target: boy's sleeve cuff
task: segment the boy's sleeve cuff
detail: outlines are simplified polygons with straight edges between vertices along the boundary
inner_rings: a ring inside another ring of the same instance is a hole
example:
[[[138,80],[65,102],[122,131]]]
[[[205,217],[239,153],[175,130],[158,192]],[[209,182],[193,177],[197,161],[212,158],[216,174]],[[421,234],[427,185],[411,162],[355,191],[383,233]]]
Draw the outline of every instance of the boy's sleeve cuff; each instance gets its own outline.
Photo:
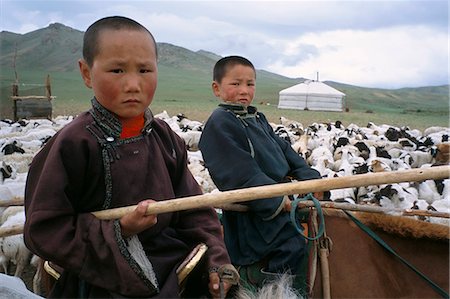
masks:
[[[283,210],[286,203],[286,202],[290,202],[290,200],[286,194],[283,198],[283,199],[275,212],[271,215],[268,217],[262,219],[265,221],[269,221],[273,219],[280,214]]]

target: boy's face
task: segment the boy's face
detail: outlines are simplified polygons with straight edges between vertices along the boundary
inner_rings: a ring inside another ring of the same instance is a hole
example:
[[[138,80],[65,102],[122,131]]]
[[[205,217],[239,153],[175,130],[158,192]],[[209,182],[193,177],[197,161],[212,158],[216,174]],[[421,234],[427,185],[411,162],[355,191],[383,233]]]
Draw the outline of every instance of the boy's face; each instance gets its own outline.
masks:
[[[215,80],[212,84],[212,88],[214,93],[216,97],[219,97],[222,101],[241,104],[247,107],[251,104],[255,93],[256,76],[254,71],[251,67],[238,64],[228,68],[225,75],[220,83]]]
[[[80,71],[86,86],[93,89],[94,94],[101,105],[110,111],[122,118],[132,118],[142,114],[152,101],[157,85],[157,75],[158,73],[156,51],[153,40],[146,31],[132,30],[111,30],[107,29],[100,32],[98,39],[99,50],[90,68],[84,60],[79,61]]]

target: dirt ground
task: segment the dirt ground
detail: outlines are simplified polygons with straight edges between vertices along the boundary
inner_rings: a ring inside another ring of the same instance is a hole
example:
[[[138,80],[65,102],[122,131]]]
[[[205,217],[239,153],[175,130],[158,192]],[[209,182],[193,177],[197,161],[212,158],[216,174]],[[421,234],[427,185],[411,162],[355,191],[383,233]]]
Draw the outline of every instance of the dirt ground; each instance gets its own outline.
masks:
[[[36,271],[36,270],[34,267],[30,266],[25,268],[23,273],[21,277],[24,282],[29,290],[33,291],[33,278]]]

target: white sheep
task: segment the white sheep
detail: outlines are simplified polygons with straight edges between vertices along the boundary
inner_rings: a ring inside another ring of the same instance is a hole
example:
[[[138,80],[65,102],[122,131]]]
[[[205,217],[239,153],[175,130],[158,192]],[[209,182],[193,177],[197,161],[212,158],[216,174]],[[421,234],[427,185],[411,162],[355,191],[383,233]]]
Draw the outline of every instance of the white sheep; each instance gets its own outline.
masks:
[[[310,156],[308,157],[307,161],[309,164],[310,165],[316,165],[320,157],[325,157],[328,161],[333,163],[334,161],[333,155],[328,146],[322,145],[313,149]]]
[[[295,152],[302,156],[305,160],[306,159],[310,156],[311,151],[308,148],[308,141],[310,138],[310,136],[306,134],[302,134],[299,138],[292,143],[292,145],[291,145]]]
[[[435,201],[441,199],[441,197],[438,191],[435,183],[434,180],[425,180],[427,181],[420,182],[417,184],[418,192],[418,198],[424,200],[430,205]]]
[[[191,172],[203,191],[203,193],[208,193],[217,188],[213,182],[210,175],[208,169],[204,165],[203,157],[202,156],[201,151],[188,151],[188,167]]]
[[[410,164],[411,168],[420,168],[422,165],[432,163],[433,159],[430,149],[426,150],[428,151],[422,151],[418,150],[410,151],[409,154],[410,155],[412,159],[412,163]]]
[[[200,140],[201,135],[201,131],[187,130],[189,131],[183,132],[181,131],[175,132],[184,140],[188,150],[192,151],[196,151],[200,148],[198,148],[198,144]]]
[[[31,253],[24,243],[23,234],[17,234],[19,235],[14,235],[0,238],[0,263],[2,264],[5,274],[8,274],[8,268],[10,261],[16,265],[16,270],[14,276],[20,277],[22,274],[25,267],[29,262],[31,257]],[[23,225],[25,222],[25,213],[23,209],[15,214],[10,215],[0,227],[10,227],[14,225]],[[7,212],[11,207],[5,210],[3,214],[7,213]]]
[[[436,126],[432,126],[427,128],[423,131],[423,135],[426,136],[428,136],[434,133],[438,133],[447,132],[447,134],[450,134],[450,129],[447,127]]]

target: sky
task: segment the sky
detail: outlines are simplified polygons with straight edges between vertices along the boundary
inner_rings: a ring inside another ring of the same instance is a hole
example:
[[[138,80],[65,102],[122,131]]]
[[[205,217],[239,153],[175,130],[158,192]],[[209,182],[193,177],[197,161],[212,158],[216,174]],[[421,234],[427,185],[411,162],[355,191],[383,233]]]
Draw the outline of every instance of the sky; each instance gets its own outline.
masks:
[[[163,42],[186,48],[193,51],[204,50],[223,56],[230,55],[241,55],[251,60],[256,68],[293,78],[301,77],[321,81],[329,80],[364,87],[389,88],[432,86],[449,84],[449,1],[435,0],[421,1],[417,0],[327,1],[323,0],[309,1],[299,0],[293,1],[155,1],[151,0],[131,1],[92,0],[86,1],[0,0],[0,30],[23,34],[42,28],[57,22],[82,31],[99,18],[112,15],[123,15],[134,19],[148,28],[159,42]]]

